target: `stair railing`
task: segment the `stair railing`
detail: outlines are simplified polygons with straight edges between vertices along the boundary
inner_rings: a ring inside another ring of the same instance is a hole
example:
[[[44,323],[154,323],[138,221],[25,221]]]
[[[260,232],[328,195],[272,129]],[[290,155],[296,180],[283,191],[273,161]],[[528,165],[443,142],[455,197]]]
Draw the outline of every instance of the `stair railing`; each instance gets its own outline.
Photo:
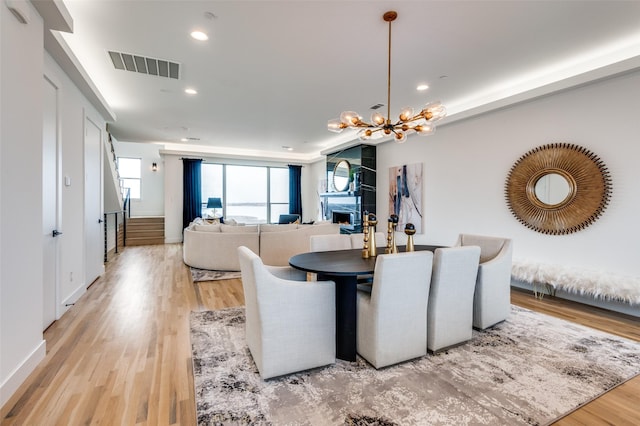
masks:
[[[108,219],[112,214],[114,218],[115,253],[118,253],[118,214],[121,214],[123,229],[123,247],[126,246],[127,225],[127,221],[126,219],[131,217],[130,196],[130,188],[126,188],[123,206],[123,210],[118,211],[106,212],[104,214],[104,262],[108,262]]]

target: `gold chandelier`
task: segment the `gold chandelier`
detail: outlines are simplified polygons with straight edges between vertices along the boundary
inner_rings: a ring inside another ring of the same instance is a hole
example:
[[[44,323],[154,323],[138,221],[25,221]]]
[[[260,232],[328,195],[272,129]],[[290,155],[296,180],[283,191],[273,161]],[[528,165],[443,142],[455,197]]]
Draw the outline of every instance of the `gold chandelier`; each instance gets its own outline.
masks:
[[[388,50],[387,118],[378,112],[374,112],[371,117],[371,123],[364,122],[356,111],[346,111],[342,112],[339,119],[328,120],[328,130],[338,133],[342,132],[345,128],[359,129],[358,136],[362,140],[376,139],[393,134],[396,141],[400,143],[405,142],[408,131],[413,131],[420,135],[429,135],[434,133],[435,129],[434,123],[446,116],[446,108],[439,102],[428,103],[419,113],[415,114],[413,108],[408,107],[402,108],[397,121],[393,123],[390,118],[391,66],[391,24],[397,17],[397,12],[388,10],[382,17],[389,25]]]

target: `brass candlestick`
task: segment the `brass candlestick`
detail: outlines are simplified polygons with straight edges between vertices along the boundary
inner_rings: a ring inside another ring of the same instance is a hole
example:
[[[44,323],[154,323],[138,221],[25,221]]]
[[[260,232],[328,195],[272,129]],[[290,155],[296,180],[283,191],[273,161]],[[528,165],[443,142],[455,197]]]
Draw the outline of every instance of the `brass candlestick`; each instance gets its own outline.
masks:
[[[385,250],[385,254],[389,254],[392,253],[393,225],[391,218],[388,219],[387,234],[387,242]]]
[[[414,243],[413,236],[416,232],[415,226],[411,223],[407,223],[405,226],[405,230],[404,231],[405,233],[408,237],[406,245],[406,252],[413,252],[414,250]]]
[[[366,259],[370,257],[368,242],[369,244],[369,229],[368,212],[365,211],[363,217],[363,241],[362,258]]]
[[[391,249],[391,253],[398,253],[398,251],[396,243],[395,234],[397,226],[399,219],[397,215],[393,214],[389,218],[392,224],[392,232]]]
[[[375,214],[370,213],[368,217],[369,233],[369,257],[377,257],[377,252],[375,236],[376,231],[375,227],[378,221]]]

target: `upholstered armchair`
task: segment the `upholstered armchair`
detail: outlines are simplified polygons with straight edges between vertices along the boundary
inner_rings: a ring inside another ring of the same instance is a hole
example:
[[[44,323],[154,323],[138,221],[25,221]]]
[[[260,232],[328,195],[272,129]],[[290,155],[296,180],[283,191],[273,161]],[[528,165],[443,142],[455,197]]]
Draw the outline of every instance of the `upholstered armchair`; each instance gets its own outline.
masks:
[[[458,345],[470,340],[472,336],[473,308],[474,293],[480,255],[480,248],[475,246],[436,249],[433,258],[433,266],[428,306],[427,333],[427,348],[434,353],[450,347]]]
[[[325,235],[314,235],[310,236],[310,251],[315,252],[322,251],[345,250],[349,250],[352,248],[350,235],[344,234],[327,234]]]
[[[372,292],[358,291],[357,296],[357,352],[377,369],[411,359],[426,355],[427,351],[427,308],[431,275],[433,253],[429,251],[377,255]]]
[[[474,297],[473,326],[478,329],[485,329],[507,319],[511,310],[510,297],[511,274],[512,264],[512,239],[466,234],[460,234],[456,246],[463,246],[471,245],[480,247],[480,259]]]
[[[257,255],[243,245],[237,249],[239,258],[246,306],[246,340],[261,377],[265,379],[335,363],[336,349],[335,328],[335,282],[329,281],[305,282],[306,273],[287,267],[273,267],[265,266]]]

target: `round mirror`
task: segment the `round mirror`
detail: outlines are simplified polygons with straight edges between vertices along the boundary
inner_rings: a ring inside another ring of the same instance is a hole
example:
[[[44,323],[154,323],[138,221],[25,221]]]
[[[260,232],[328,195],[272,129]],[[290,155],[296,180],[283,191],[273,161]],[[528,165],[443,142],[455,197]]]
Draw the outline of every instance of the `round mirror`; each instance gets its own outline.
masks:
[[[337,163],[334,169],[333,176],[333,183],[336,191],[340,192],[348,190],[349,186],[350,163],[346,160],[342,160]]]
[[[507,178],[505,193],[509,209],[522,224],[538,232],[555,235],[568,234],[584,229],[596,220],[603,212],[609,201],[611,190],[611,178],[605,165],[597,156],[583,147],[566,143],[554,143],[535,148],[524,155],[513,166]]]
[[[534,184],[534,192],[537,199],[542,203],[548,206],[554,206],[563,203],[572,194],[572,189],[569,182],[562,174],[553,172],[542,175]]]

